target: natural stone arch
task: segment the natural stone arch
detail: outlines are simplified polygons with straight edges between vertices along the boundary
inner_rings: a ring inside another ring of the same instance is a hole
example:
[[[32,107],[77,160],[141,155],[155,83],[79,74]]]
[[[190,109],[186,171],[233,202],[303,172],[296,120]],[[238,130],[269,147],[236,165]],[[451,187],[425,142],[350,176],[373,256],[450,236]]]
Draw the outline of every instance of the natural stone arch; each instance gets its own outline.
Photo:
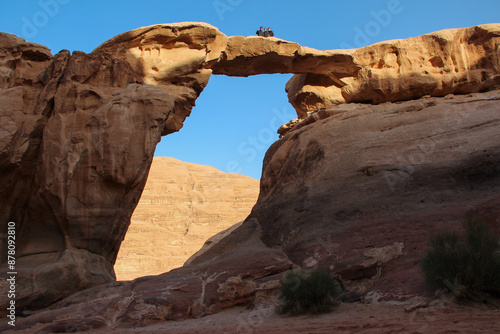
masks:
[[[386,41],[358,49],[321,51],[277,38],[250,37],[236,36],[227,37],[212,26],[204,23],[180,23],[145,27],[124,33],[104,43],[94,50],[92,54],[101,54],[129,61],[134,69],[145,76],[146,83],[166,86],[170,85],[188,87],[188,93],[173,90],[178,102],[184,99],[183,108],[176,107],[173,131],[177,130],[190,111],[194,100],[206,85],[211,73],[232,76],[246,76],[262,74],[283,73],[297,74],[286,84],[289,100],[301,119],[309,112],[333,105],[352,102],[377,104],[415,99],[426,95],[439,96],[456,93],[460,94],[490,90],[499,86],[498,74],[500,70],[498,55],[500,24],[489,24],[461,29],[448,29],[409,39]],[[138,47],[154,47],[161,44],[172,50],[175,46],[178,55],[183,55],[183,62],[164,64],[162,71],[150,65],[147,58],[134,51]],[[191,81],[187,84],[187,80],[178,80],[188,76]]]
[[[162,136],[179,130],[212,74],[245,76],[268,73],[297,73],[287,86],[290,100],[301,118],[320,107],[349,102],[383,102],[417,98],[426,95],[441,96],[445,94],[483,91],[500,87],[499,64],[500,25],[495,24],[437,32],[412,39],[385,42],[357,50],[319,51],[274,38],[244,37],[227,37],[212,26],[200,23],[180,23],[140,28],[117,36],[104,43],[90,54],[64,51],[54,56],[46,48],[7,34],[0,35],[0,46],[2,50],[1,83],[2,117],[7,129],[0,139],[0,167],[5,171],[0,178],[0,197],[5,209],[0,212],[1,222],[15,221],[23,240],[19,245],[19,307],[40,308],[80,289],[114,280],[112,266],[145,183],[155,147]],[[53,277],[70,277],[64,281],[54,281]],[[412,52],[414,44],[420,46],[419,52]]]

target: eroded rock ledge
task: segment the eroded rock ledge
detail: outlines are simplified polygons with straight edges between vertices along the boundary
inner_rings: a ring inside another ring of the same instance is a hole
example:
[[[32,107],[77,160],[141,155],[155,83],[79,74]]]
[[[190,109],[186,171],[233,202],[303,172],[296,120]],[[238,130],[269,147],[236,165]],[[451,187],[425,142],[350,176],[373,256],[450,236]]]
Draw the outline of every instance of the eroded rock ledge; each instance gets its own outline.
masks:
[[[286,86],[290,100],[302,119],[309,112],[348,102],[378,103],[419,98],[426,95],[436,96],[492,90],[499,87],[499,53],[500,25],[496,24],[442,31],[412,39],[384,42],[356,50],[319,51],[278,39],[227,37],[212,26],[200,22],[149,26],[124,33],[104,43],[90,54],[63,51],[53,56],[47,48],[8,34],[0,34],[0,204],[0,228],[6,230],[7,221],[15,221],[17,231],[18,309],[44,307],[80,289],[114,280],[113,265],[132,213],[141,195],[156,146],[161,136],[179,130],[212,74],[247,76],[268,73],[297,73]],[[261,201],[254,211],[267,244],[279,247],[282,230],[273,231],[284,216],[271,217],[264,211],[284,199],[279,190],[297,178],[295,174],[315,170],[319,177],[301,182],[291,193],[300,193],[316,180],[324,180],[317,189],[328,183],[329,178],[322,179],[316,165],[333,154],[353,150],[349,141],[327,152],[319,141],[300,139],[309,144],[293,152],[293,132],[288,139],[281,141],[269,151],[263,176]],[[280,258],[278,268],[290,268],[291,262],[277,250],[271,250],[255,241],[260,251],[271,256],[262,262],[270,265]],[[365,175],[378,172],[367,155]],[[299,170],[279,165],[287,161],[292,165],[301,161]],[[296,202],[290,212],[303,212],[302,204]],[[480,153],[464,150],[462,160]],[[346,209],[339,217],[357,216]],[[311,132],[297,131],[296,136],[307,137]],[[6,235],[2,234],[1,247],[5,249]],[[432,180],[423,175],[423,186]],[[271,199],[264,195],[272,192],[276,195]],[[203,256],[216,255],[212,249]],[[6,296],[2,295],[0,304],[4,305]],[[261,277],[258,272],[249,276]]]
[[[488,24],[462,29],[448,29],[409,39],[388,41],[357,49],[343,51],[352,56],[353,62],[359,69],[354,75],[345,75],[334,71],[321,73],[313,72],[293,76],[286,87],[290,101],[300,117],[305,117],[308,112],[333,105],[345,103],[371,103],[376,104],[417,99],[424,96],[444,96],[450,94],[462,94],[486,91],[500,87],[500,24]]]

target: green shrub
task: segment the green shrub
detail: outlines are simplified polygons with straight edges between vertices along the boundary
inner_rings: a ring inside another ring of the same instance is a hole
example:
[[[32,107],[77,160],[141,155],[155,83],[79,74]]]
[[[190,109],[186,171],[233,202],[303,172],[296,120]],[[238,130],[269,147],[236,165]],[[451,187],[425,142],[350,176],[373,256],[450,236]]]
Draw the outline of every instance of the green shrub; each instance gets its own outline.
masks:
[[[309,313],[326,313],[331,311],[333,307],[337,305],[336,298],[339,293],[339,283],[327,272],[317,270],[310,273],[304,272],[289,272],[281,283],[280,298],[283,302],[282,312],[294,315]]]
[[[500,245],[499,238],[490,232],[484,223],[473,218],[468,218],[464,224],[465,234],[461,235],[447,232],[437,234],[430,239],[431,248],[424,257],[421,264],[422,269],[428,282],[434,285],[451,290],[456,296],[463,299],[482,300],[486,294],[500,295]]]

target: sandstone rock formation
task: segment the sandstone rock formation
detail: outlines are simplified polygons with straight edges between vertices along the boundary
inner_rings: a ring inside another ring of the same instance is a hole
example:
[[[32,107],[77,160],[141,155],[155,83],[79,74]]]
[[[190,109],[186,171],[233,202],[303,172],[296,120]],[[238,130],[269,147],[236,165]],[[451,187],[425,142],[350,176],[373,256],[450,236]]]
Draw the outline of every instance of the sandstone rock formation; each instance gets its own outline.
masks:
[[[208,24],[184,23],[146,27],[119,35],[100,46],[93,53],[107,54],[129,61],[136,72],[145,76],[145,82],[167,87],[173,84],[165,82],[165,78],[179,77],[179,73],[183,72],[181,81],[185,83],[181,106],[176,108],[176,121],[167,132],[178,130],[187,115],[185,109],[190,111],[196,97],[207,83],[210,73],[237,76],[278,73],[295,73],[286,88],[291,103],[295,108],[299,117],[305,117],[307,112],[342,103],[379,103],[409,100],[427,95],[442,96],[454,93],[461,94],[491,90],[500,87],[498,51],[500,46],[500,24],[487,24],[468,28],[444,30],[413,38],[382,42],[358,49],[344,50],[318,50],[280,39],[272,38],[233,36],[227,37]],[[191,39],[194,44],[187,52],[184,39]],[[177,61],[176,66],[183,65],[173,70],[172,59]]]
[[[500,24],[487,24],[469,28],[444,30],[413,38],[388,41],[357,49],[347,50],[336,50],[336,55],[344,54],[349,67],[357,67],[356,71],[348,73],[331,70],[327,67],[320,73],[314,71],[293,76],[286,86],[290,103],[295,107],[299,117],[305,117],[308,112],[343,103],[383,103],[416,99],[426,95],[437,96],[444,96],[448,94],[461,94],[486,91],[500,87]]]
[[[118,280],[131,280],[142,276],[157,275],[181,266],[193,254],[200,249],[205,241],[214,234],[229,228],[239,221],[243,221],[248,215],[257,199],[259,188],[259,181],[242,175],[221,172],[213,167],[182,162],[174,158],[154,157],[144,191],[131,219],[131,223],[120,249],[114,269]]]
[[[296,126],[271,147],[266,156],[259,200],[249,218],[244,223],[203,253],[192,258],[189,265],[158,276],[140,278],[130,282],[110,283],[77,293],[48,310],[19,320],[17,329],[60,332],[119,329],[155,324],[163,321],[209,314],[230,306],[269,303],[268,297],[279,285],[280,273],[294,266],[327,269],[336,275],[346,288],[364,295],[364,302],[397,301],[415,303],[433,294],[433,290],[425,284],[419,269],[419,259],[427,247],[428,237],[435,231],[458,229],[466,212],[475,212],[500,233],[500,90],[464,96],[453,96],[379,105],[350,104],[333,107],[321,112],[311,114],[309,121]]]
[[[165,90],[174,97],[174,107],[170,116],[162,131],[163,135],[178,131],[182,126],[185,119],[190,113],[196,99],[207,84],[212,72],[210,66],[217,62],[227,43],[227,37],[216,28],[206,23],[199,23],[185,22],[181,23],[155,25],[141,28],[123,33],[105,42],[95,49],[91,54],[102,55],[129,63],[134,72],[144,79],[144,83],[157,86]]]
[[[360,69],[358,65],[354,63],[353,56],[348,52],[336,50],[330,50],[322,51],[307,47],[302,46],[297,43],[291,42],[276,38],[265,38],[253,36],[247,38],[240,36],[230,36],[227,41],[227,45],[221,55],[221,59],[213,67],[213,74],[222,74],[230,76],[245,76],[261,74],[284,73],[335,73],[340,76],[351,76],[356,74]]]
[[[498,218],[498,92],[449,100],[428,98],[402,104],[365,104],[417,99],[426,95],[488,91],[499,87],[499,24],[443,31],[407,40],[381,43],[357,50],[318,51],[277,39],[226,37],[214,27],[199,22],[150,26],[124,33],[102,44],[90,54],[63,51],[54,56],[44,47],[7,34],[0,34],[0,169],[0,228],[5,230],[7,221],[15,221],[17,233],[18,310],[43,307],[83,288],[114,280],[113,264],[145,184],[155,147],[161,136],[179,130],[212,73],[241,76],[277,72],[301,73],[288,83],[288,94],[301,119],[282,130],[283,138],[271,147],[266,157],[259,200],[249,220],[209,249],[191,259],[189,266],[158,280],[175,282],[159,295],[179,294],[163,307],[155,287],[145,287],[147,294],[136,291],[112,305],[138,324],[145,324],[153,313],[161,318],[202,314],[223,305],[218,289],[226,288],[228,296],[254,296],[260,285],[252,282],[262,277],[273,276],[293,265],[329,267],[352,289],[382,296],[391,284],[401,287],[393,298],[407,298],[425,290],[417,276],[417,259],[427,233],[438,227],[449,227],[471,209]],[[174,301],[196,284],[201,294],[214,293],[209,301],[194,292],[178,306]],[[125,289],[143,286],[137,280]],[[242,282],[243,290],[229,288]],[[5,305],[5,295],[0,296],[0,305]],[[199,309],[191,298],[201,300]],[[333,109],[336,103],[352,102]],[[5,249],[5,233],[0,246]],[[400,236],[410,229],[414,234]],[[257,259],[256,265],[244,262]]]
[[[18,279],[17,302],[20,307],[34,307],[45,305],[83,288],[114,280],[113,264],[133,211],[143,189],[156,145],[160,139],[164,124],[173,106],[173,100],[167,92],[154,86],[144,85],[142,78],[135,74],[127,62],[76,52],[63,51],[53,57],[46,48],[3,34],[0,40],[2,59],[2,141],[0,165],[2,169],[0,195],[2,206],[1,214],[2,229],[9,220],[15,222],[17,237],[16,250]],[[3,236],[1,247],[5,250],[5,240]],[[54,277],[66,277],[58,281]]]
[[[275,290],[279,285],[280,273],[290,268],[292,264],[280,250],[268,248],[262,243],[258,223],[250,221],[233,232],[231,243],[221,242],[212,248],[215,252],[204,258],[200,257],[189,266],[179,268],[158,276],[147,276],[132,281],[109,283],[79,292],[65,299],[47,310],[18,321],[15,330],[69,333],[83,331],[94,331],[99,328],[122,328],[141,327],[169,320],[174,320],[214,313],[231,306],[249,304],[265,301],[269,290]],[[12,329],[1,323],[0,330]]]
[[[375,105],[353,104],[340,105],[313,113],[297,124],[268,150],[265,158],[259,199],[250,216],[260,222],[265,245],[282,249],[294,263],[307,267],[329,268],[350,288],[367,295],[366,300],[405,300],[418,295],[425,295],[426,286],[419,270],[419,260],[427,248],[428,237],[436,230],[458,230],[467,213],[475,213],[500,230],[500,90],[490,92],[440,98],[428,97],[413,101]]]
[[[0,164],[2,171],[0,178],[0,226],[5,232],[7,221],[15,222],[18,241],[16,250],[18,279],[17,309],[44,307],[80,289],[115,280],[113,266],[131,217],[145,184],[155,148],[162,135],[178,130],[209,78],[211,72],[197,67],[213,59],[208,48],[217,49],[215,41],[226,37],[207,24],[175,24],[145,28],[118,36],[102,45],[92,54],[64,51],[52,56],[47,48],[8,34],[0,34],[1,133]],[[158,61],[158,42],[163,43],[169,58]],[[6,234],[2,234],[0,246],[6,250]],[[6,294],[0,296],[0,306],[8,302]],[[6,254],[2,253],[2,268],[6,269]],[[2,289],[7,283],[4,279],[0,285]],[[109,53],[111,44],[115,52]],[[57,281],[53,277],[65,277]]]

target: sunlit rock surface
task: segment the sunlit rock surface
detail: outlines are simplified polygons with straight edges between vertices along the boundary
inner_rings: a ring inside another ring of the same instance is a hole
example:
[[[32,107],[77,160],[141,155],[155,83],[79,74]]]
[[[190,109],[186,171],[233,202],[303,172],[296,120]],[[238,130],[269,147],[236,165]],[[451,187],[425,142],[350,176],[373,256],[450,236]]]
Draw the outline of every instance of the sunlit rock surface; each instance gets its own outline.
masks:
[[[212,167],[183,162],[173,158],[155,157],[152,164],[144,191],[131,219],[131,223],[120,249],[114,269],[118,280],[131,280],[142,276],[157,275],[182,266],[187,259],[201,248],[205,241],[215,234],[229,228],[247,217],[256,201],[259,190],[259,180],[237,174],[224,173]]]
[[[307,113],[321,108],[344,103],[371,103],[375,104],[416,99],[426,95],[437,96],[444,96],[448,94],[461,94],[486,91],[500,87],[500,59],[499,55],[500,39],[500,24],[488,24],[468,28],[444,30],[408,39],[386,41],[358,49],[346,50],[334,50],[337,54],[341,53],[352,56],[344,61],[346,68],[356,66],[357,72],[343,73],[335,69],[310,72],[293,76],[287,84],[288,97],[300,117],[305,117]]]

